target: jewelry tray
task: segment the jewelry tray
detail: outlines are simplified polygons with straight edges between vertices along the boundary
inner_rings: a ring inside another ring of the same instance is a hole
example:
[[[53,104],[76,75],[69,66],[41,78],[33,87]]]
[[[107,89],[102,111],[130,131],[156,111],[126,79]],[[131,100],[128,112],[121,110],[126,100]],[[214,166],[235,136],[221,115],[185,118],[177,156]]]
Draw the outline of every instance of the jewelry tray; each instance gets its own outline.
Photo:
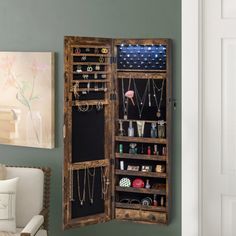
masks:
[[[113,219],[152,224],[168,224],[170,219],[171,187],[171,125],[172,101],[171,90],[172,86],[171,75],[171,39],[113,39],[71,36],[66,36],[64,42],[65,46],[64,67],[65,71],[64,102],[64,147],[63,210],[64,214],[63,225],[64,229],[84,226],[109,221]],[[128,178],[132,184],[128,187],[118,186],[121,178]],[[144,183],[143,187],[133,187],[133,182],[138,179],[142,179],[137,183]],[[138,128],[138,121],[145,125],[142,132]],[[127,170],[128,165],[131,169]]]

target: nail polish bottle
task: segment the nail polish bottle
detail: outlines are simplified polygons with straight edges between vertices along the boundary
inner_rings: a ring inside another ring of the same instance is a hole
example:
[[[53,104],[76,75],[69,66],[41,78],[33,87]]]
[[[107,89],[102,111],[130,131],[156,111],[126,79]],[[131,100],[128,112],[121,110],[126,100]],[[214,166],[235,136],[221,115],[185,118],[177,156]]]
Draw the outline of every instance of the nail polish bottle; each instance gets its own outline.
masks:
[[[155,193],[154,195],[153,202],[153,206],[158,206],[157,197]]]
[[[149,178],[148,180],[147,178],[145,188],[148,189],[152,188],[151,187],[149,182]]]
[[[154,122],[152,123],[151,124],[151,129],[150,134],[151,138],[157,138],[157,132],[156,123]]]
[[[119,144],[119,153],[122,154],[123,152],[123,144]]]

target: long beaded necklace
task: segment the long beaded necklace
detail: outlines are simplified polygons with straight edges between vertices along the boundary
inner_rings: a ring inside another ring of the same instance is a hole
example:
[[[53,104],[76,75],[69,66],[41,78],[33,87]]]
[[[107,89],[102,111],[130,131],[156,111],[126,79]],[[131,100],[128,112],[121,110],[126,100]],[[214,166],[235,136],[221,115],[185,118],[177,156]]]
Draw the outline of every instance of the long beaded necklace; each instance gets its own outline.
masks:
[[[77,171],[77,180],[78,192],[78,196],[80,203],[81,206],[83,206],[83,203],[84,205],[86,194],[85,196],[86,186],[86,174],[87,170],[85,167],[84,172],[84,181],[83,186],[84,184],[83,188],[83,192],[81,197],[81,193],[80,178],[80,174],[78,169]]]
[[[152,80],[153,84],[153,94],[157,109],[157,111],[156,115],[159,119],[161,116],[161,111],[160,109],[163,98],[164,85],[165,81],[166,80],[162,80],[162,83],[161,88],[158,88],[155,82],[153,81],[155,80]],[[156,89],[159,92],[161,92],[160,97],[159,104],[157,100]]]
[[[135,92],[135,96],[137,101],[137,104],[139,116],[140,119],[142,117],[142,113],[145,105],[147,94],[148,89],[150,81],[148,79],[146,85],[142,98],[141,97],[138,91],[137,86],[134,78],[133,80],[134,88]],[[141,108],[140,106],[141,104]]]
[[[93,171],[94,172],[90,172],[90,170],[88,167],[87,171],[88,185],[88,192],[90,203],[91,204],[95,203],[94,202],[94,188],[95,178],[96,170],[94,166]],[[90,184],[90,177],[92,177],[92,187]]]

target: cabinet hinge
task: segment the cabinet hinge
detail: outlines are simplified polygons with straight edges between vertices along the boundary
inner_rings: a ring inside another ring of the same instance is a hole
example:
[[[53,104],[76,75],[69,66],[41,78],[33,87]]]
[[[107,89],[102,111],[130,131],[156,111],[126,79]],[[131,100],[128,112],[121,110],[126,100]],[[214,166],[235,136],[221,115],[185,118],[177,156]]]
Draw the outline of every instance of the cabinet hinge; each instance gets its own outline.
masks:
[[[115,195],[111,195],[111,202],[114,202],[115,197],[113,196]]]
[[[115,93],[111,93],[110,96],[110,100],[116,100],[116,94]]]
[[[110,164],[113,165],[114,165],[114,159],[110,159]]]
[[[117,63],[117,61],[116,57],[112,56],[110,59],[110,63],[113,64]]]
[[[168,101],[171,105],[172,102],[174,110],[176,110],[177,104],[177,103],[176,99],[173,98],[169,98]]]

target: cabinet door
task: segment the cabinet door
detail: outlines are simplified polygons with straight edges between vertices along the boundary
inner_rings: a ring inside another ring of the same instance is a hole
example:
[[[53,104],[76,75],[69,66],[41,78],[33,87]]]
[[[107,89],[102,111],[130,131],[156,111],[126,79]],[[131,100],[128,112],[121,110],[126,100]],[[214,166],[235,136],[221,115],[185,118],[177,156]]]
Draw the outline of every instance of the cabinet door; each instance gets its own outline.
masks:
[[[65,37],[65,78],[64,129],[64,227],[65,228],[77,227],[85,225],[108,221],[111,215],[111,170],[110,163],[112,140],[111,132],[112,128],[112,104],[111,100],[112,84],[112,62],[111,58],[112,52],[112,41],[108,39],[80,37],[68,37]]]

